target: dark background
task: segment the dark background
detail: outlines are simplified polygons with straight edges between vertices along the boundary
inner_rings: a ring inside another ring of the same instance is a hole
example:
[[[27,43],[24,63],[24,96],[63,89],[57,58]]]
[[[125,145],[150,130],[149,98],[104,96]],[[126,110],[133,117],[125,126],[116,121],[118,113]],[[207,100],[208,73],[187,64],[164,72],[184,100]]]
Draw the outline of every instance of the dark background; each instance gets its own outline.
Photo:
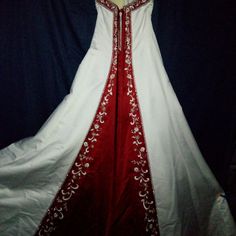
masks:
[[[236,207],[236,170],[236,105],[235,40],[236,9],[234,1],[216,1],[159,0],[154,3],[153,17],[152,17],[154,29],[157,37],[166,69],[193,133],[206,160],[216,177],[228,195],[231,210],[235,213]],[[64,96],[68,93],[76,71],[90,45],[96,19],[96,10],[93,0],[0,0],[0,145],[0,149],[22,138],[34,135],[51,113],[62,100]]]

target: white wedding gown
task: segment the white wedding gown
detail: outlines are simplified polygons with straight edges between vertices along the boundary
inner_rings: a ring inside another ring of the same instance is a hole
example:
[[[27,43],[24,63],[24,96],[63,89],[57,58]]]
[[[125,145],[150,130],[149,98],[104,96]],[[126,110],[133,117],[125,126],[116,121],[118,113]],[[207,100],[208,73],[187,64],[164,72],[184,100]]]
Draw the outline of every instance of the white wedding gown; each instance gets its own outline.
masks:
[[[13,143],[0,151],[0,236],[33,236],[65,178],[78,153],[82,146],[94,118],[107,81],[112,61],[118,62],[114,57],[116,50],[122,50],[123,39],[130,48],[133,72],[147,148],[148,157],[155,200],[160,234],[162,236],[188,236],[192,235],[205,236],[236,236],[235,225],[222,189],[207,165],[192,134],[181,107],[165,70],[157,41],[152,26],[151,17],[153,6],[153,0],[138,0],[132,1],[126,0],[123,12],[128,9],[132,18],[122,21],[113,21],[120,11],[115,4],[107,0],[96,0],[96,6],[98,14],[95,29],[91,45],[76,73],[70,92],[58,106],[35,136]],[[131,27],[130,43],[127,35],[123,37],[119,32],[123,27]],[[118,35],[114,37],[114,27],[118,27]]]

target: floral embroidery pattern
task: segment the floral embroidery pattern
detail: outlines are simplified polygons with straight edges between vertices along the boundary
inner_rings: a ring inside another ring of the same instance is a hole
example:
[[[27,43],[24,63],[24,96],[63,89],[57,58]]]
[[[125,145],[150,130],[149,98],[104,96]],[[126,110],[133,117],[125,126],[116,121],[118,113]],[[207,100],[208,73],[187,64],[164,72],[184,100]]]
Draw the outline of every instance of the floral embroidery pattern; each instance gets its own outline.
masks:
[[[139,106],[135,87],[132,63],[132,47],[131,24],[131,11],[150,1],[151,0],[138,0],[124,7],[123,11],[125,14],[125,24],[123,29],[119,29],[119,14],[120,12],[117,6],[108,0],[97,0],[97,2],[103,5],[107,8],[112,11],[114,15],[113,20],[113,49],[112,62],[107,82],[104,89],[103,93],[96,115],[85,140],[77,157],[75,162],[67,175],[66,180],[57,194],[53,203],[49,209],[37,231],[36,235],[41,236],[49,235],[56,230],[58,223],[65,218],[66,212],[68,212],[68,202],[78,193],[81,178],[87,175],[87,170],[91,165],[95,158],[91,155],[91,150],[95,148],[97,142],[104,125],[106,116],[109,115],[107,109],[110,99],[114,94],[114,87],[117,74],[118,65],[118,47],[121,43],[118,35],[120,30],[124,30],[125,36],[125,66],[124,70],[127,81],[127,95],[129,99],[130,110],[129,114],[131,129],[132,144],[133,144],[135,156],[136,158],[131,161],[133,165],[134,180],[138,183],[139,189],[138,194],[145,213],[144,221],[146,222],[146,234],[154,236],[159,235],[159,233],[155,203],[148,163],[147,152],[144,137]]]
[[[66,180],[61,188],[58,192],[56,196],[52,206],[48,210],[36,234],[36,235],[41,236],[49,235],[56,230],[57,225],[59,221],[64,219],[66,211],[68,213],[68,203],[72,198],[78,191],[79,187],[79,182],[82,177],[86,176],[87,170],[94,159],[90,154],[91,150],[95,148],[95,145],[98,140],[100,134],[103,127],[105,117],[108,115],[107,108],[109,103],[109,99],[114,95],[114,79],[116,78],[117,68],[117,47],[118,41],[117,36],[118,30],[117,25],[118,13],[115,9],[114,13],[113,42],[113,51],[112,62],[111,67],[106,85],[94,120],[91,126],[86,139],[85,140],[77,157],[75,162],[66,177]]]
[[[134,78],[132,64],[132,47],[131,24],[131,8],[125,8],[125,32],[126,36],[125,65],[125,69],[127,81],[127,95],[130,100],[130,111],[129,113],[132,137],[133,141],[134,150],[136,154],[137,159],[132,161],[134,168],[134,178],[139,184],[139,196],[143,205],[145,212],[146,232],[150,235],[159,235],[159,231],[158,227],[156,207],[155,205],[154,194],[152,190],[152,186],[148,163],[147,160],[147,152],[145,144],[144,135],[141,119],[139,106],[134,82]],[[143,0],[142,2],[147,2]]]

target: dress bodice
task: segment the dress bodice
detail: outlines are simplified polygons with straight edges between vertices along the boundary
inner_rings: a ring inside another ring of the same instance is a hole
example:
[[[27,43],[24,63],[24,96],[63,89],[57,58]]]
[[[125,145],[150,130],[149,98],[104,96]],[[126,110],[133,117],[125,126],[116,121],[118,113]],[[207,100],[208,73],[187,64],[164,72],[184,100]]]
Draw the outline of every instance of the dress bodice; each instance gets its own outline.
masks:
[[[153,0],[133,0],[135,1],[126,0],[124,6],[120,9],[114,2],[106,0],[96,0],[96,6],[98,14],[97,17],[96,25],[92,42],[92,47],[103,51],[103,56],[106,50],[110,55],[111,53],[108,48],[112,49],[112,44],[115,40],[119,45],[122,44],[121,40],[123,36],[123,41],[127,41],[127,31],[130,31],[132,44],[132,50],[138,45],[139,49],[143,45],[149,45],[151,40],[155,39],[151,20],[151,16],[153,8]]]

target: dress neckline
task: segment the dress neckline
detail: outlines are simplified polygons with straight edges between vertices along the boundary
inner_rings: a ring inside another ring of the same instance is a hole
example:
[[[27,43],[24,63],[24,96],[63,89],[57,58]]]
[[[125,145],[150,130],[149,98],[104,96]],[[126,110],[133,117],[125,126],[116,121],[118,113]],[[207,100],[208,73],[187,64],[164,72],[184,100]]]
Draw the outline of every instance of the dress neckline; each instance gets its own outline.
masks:
[[[133,1],[129,3],[124,5],[120,8],[119,7],[117,4],[110,0],[106,0],[109,2],[114,5],[117,9],[122,10],[137,3],[139,0],[133,0]]]
[[[126,4],[121,8],[119,8],[117,4],[116,4],[110,0],[94,0],[98,3],[105,6],[106,8],[111,10],[112,11],[123,11],[127,9],[129,9],[134,10],[147,3],[151,1],[152,0],[134,0],[131,2],[127,4]]]

